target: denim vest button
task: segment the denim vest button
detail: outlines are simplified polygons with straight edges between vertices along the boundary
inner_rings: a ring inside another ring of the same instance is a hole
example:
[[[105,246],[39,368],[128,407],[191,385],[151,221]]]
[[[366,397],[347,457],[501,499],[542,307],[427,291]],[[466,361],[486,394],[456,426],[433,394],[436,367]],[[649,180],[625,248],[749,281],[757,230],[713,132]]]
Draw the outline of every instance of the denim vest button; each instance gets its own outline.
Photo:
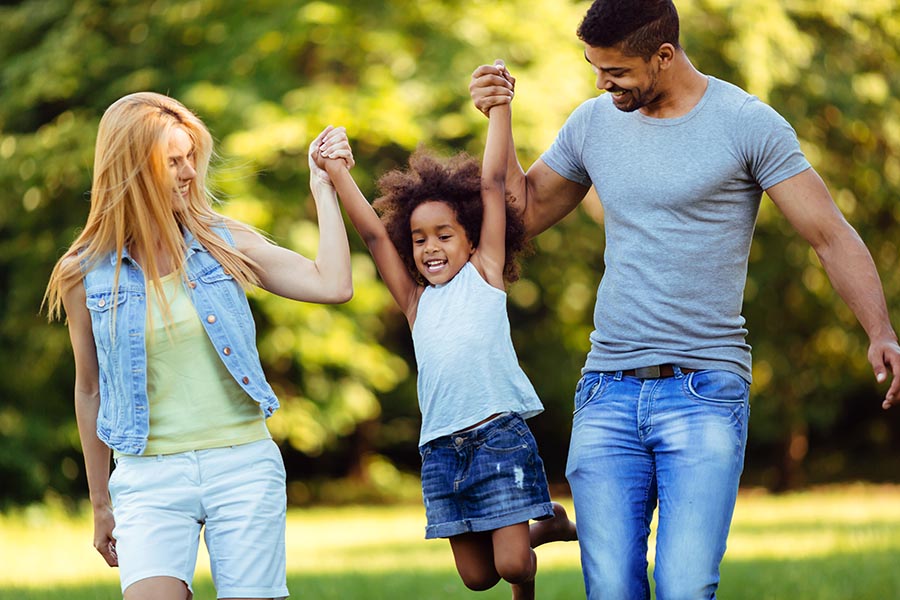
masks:
[[[247,384],[249,384],[249,377],[246,377],[246,376],[242,378],[242,382],[246,385]]]
[[[188,284],[191,289],[195,289],[197,285],[196,282],[192,281]]]
[[[102,308],[103,307],[107,304],[106,303],[105,299],[101,299],[98,303],[98,306]]]
[[[216,322],[216,318],[215,315],[211,315],[213,314],[209,315],[208,315],[207,319],[208,323],[212,324]]]
[[[231,354],[231,348],[226,346],[223,350],[223,354],[227,356]]]

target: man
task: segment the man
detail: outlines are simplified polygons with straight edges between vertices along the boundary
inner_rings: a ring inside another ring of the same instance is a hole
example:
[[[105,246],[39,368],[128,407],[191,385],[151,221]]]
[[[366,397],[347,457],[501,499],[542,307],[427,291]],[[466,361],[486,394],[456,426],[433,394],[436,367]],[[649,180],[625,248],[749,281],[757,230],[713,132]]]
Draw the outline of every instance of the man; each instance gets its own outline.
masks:
[[[571,212],[593,184],[603,204],[606,236],[605,272],[598,289],[590,351],[575,396],[575,411],[567,472],[574,499],[587,597],[629,600],[650,597],[646,556],[651,517],[658,504],[659,520],[654,577],[660,599],[714,598],[740,477],[746,443],[751,359],[741,308],[752,233],[763,190],[815,250],[836,290],[851,308],[871,339],[868,354],[878,383],[893,378],[882,407],[900,403],[900,345],[890,323],[881,284],[869,251],[836,207],[826,187],[801,152],[795,132],[776,111],[734,86],[696,71],[679,43],[679,19],[671,0],[595,0],[577,31],[603,95],[587,101],[573,112],[549,150],[525,173],[512,156],[506,188],[520,201],[530,235],[537,235]],[[474,71],[469,93],[480,111],[512,100],[514,82],[487,64]]]

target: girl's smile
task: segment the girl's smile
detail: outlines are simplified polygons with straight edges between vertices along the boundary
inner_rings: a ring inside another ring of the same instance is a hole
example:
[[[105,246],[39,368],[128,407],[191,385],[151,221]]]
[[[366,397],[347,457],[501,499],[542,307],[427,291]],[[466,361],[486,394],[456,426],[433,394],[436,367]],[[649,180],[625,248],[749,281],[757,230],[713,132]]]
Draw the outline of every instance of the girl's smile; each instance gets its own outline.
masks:
[[[443,284],[452,279],[469,260],[474,249],[463,227],[459,222],[455,211],[446,202],[436,200],[425,202],[416,207],[410,215],[410,224],[413,252],[417,269],[430,285]]]

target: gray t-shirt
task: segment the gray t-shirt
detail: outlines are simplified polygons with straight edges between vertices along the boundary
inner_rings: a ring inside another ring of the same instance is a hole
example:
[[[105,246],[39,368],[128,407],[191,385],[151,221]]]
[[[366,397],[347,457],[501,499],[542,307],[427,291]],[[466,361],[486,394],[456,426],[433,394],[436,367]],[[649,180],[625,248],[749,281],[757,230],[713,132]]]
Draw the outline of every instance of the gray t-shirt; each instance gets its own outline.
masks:
[[[568,180],[595,187],[603,205],[606,237],[605,272],[598,288],[591,345],[584,371],[614,371],[668,363],[695,369],[724,369],[751,380],[751,356],[741,311],[750,244],[763,191],[811,167],[801,152],[795,131],[775,110],[734,85],[709,76],[709,86],[698,104],[684,116],[668,119],[650,118],[637,111],[629,113],[616,110],[607,94],[588,100],[574,111],[542,159],[552,169]]]

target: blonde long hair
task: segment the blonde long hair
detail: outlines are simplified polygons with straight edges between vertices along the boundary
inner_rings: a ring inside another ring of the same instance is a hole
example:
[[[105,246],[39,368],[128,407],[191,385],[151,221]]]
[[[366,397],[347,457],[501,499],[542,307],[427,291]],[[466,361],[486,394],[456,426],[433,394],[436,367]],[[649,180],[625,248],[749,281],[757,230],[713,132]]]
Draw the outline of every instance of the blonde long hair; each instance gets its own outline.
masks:
[[[96,261],[114,251],[117,258],[113,289],[118,288],[123,249],[140,258],[147,283],[152,281],[166,315],[169,307],[160,283],[160,263],[157,256],[158,248],[176,261],[175,270],[183,279],[186,275],[181,259],[187,251],[181,228],[190,232],[245,289],[258,283],[254,262],[231,246],[211,229],[226,223],[241,228],[248,226],[223,217],[212,209],[213,197],[205,185],[214,145],[209,131],[199,118],[179,102],[169,97],[151,92],[139,92],[122,97],[107,109],[100,121],[96,144],[90,209],[85,227],[54,267],[41,306],[47,306],[50,320],[61,318],[62,297],[83,280],[82,261],[88,268]],[[172,195],[176,185],[168,171],[167,159],[169,135],[174,128],[182,128],[193,142],[196,176],[190,187],[185,209],[176,211],[173,206]]]

